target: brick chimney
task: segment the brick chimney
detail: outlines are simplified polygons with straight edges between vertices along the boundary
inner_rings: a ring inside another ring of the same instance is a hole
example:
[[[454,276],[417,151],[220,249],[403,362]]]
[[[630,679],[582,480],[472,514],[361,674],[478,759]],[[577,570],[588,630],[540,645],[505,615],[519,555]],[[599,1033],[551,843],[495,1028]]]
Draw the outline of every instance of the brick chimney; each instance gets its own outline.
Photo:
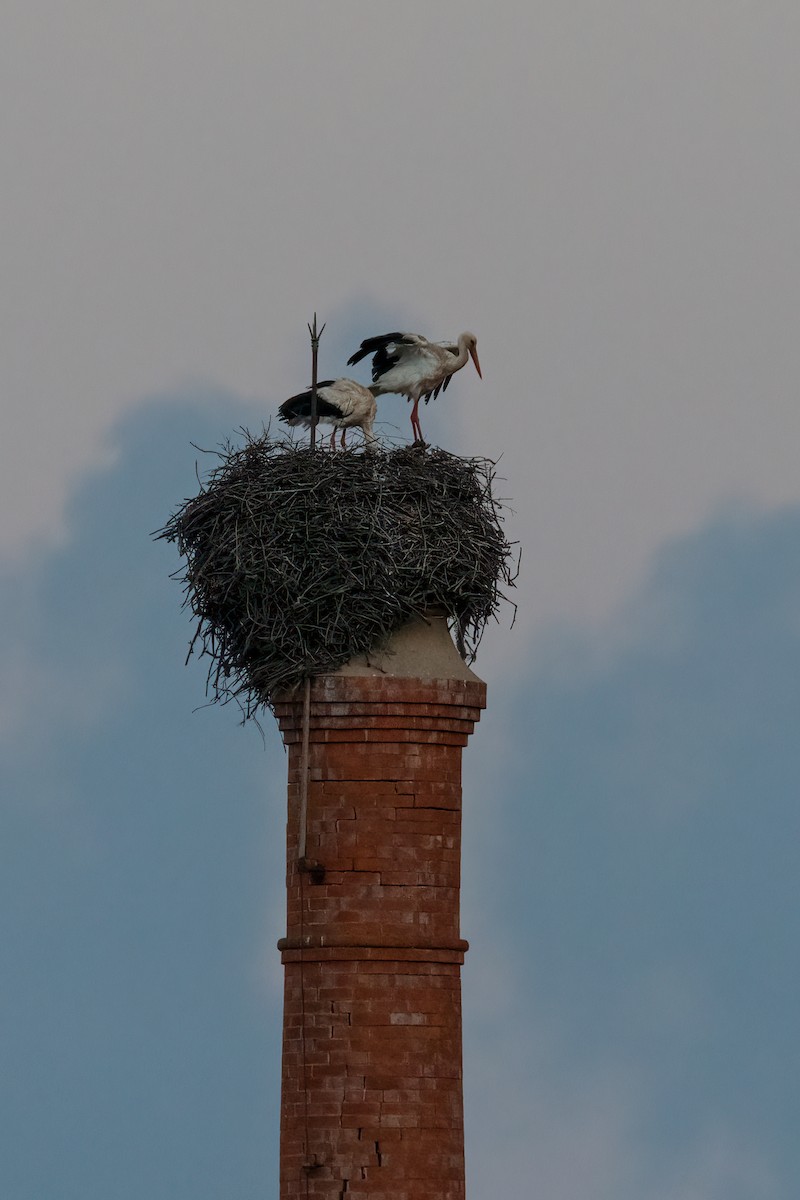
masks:
[[[287,849],[287,936],[279,942],[285,974],[281,1123],[280,1200],[461,1200],[465,1192],[461,1048],[460,970],[468,945],[459,935],[461,753],[485,703],[485,685],[466,668],[453,645],[443,617],[406,625],[381,655],[357,658],[335,674],[318,677],[311,682],[304,746],[304,688],[274,706],[289,754]]]

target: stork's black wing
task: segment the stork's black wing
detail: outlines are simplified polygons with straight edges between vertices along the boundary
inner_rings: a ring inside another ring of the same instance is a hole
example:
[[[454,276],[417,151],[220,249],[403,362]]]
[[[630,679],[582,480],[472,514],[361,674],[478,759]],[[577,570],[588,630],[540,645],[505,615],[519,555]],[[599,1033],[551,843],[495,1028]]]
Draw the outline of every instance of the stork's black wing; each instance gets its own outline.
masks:
[[[377,353],[381,351],[386,351],[391,344],[414,344],[417,340],[416,335],[412,335],[401,332],[394,332],[366,339],[362,342],[358,350],[348,359],[348,365],[354,365],[368,355]]]
[[[280,419],[287,422],[310,419],[311,415],[311,389],[289,398],[278,409]],[[318,383],[317,408],[317,417],[332,417],[337,418],[341,416],[341,411],[340,407],[319,395],[319,389],[330,387],[336,381],[332,380],[326,380]]]
[[[373,384],[378,382],[383,375],[400,362],[404,354],[416,350],[421,351],[430,344],[422,335],[399,332],[395,332],[363,340],[359,349],[348,361],[348,365],[353,365],[369,354],[373,354],[372,371]]]

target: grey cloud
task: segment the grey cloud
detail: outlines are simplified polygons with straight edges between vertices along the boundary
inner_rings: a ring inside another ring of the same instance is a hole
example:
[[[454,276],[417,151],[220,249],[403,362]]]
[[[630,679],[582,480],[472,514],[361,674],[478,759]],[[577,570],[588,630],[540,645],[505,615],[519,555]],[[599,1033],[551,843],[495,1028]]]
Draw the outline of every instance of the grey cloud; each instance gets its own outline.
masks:
[[[795,1081],[784,1060],[796,1032],[796,739],[800,514],[728,515],[662,551],[648,583],[610,634],[561,625],[556,641],[497,631],[535,666],[504,683],[491,642],[477,664],[493,678],[490,705],[466,755],[464,931],[473,943],[465,975],[466,1077],[472,1179],[494,1189],[534,1179],[570,1200],[590,1186],[616,1200],[746,1200],[754,1193],[783,1199],[796,1172]],[[169,572],[175,564],[169,548],[148,538],[174,504],[196,489],[191,440],[212,448],[253,412],[232,396],[191,393],[154,400],[115,431],[116,466],[89,479],[70,505],[67,542],[4,598],[18,619],[3,633],[58,682],[57,702],[35,709],[0,750],[3,956],[11,983],[0,1000],[6,1103],[0,1123],[1,1188],[23,1200],[45,1196],[218,1199],[220,1189],[255,1198],[275,1171],[277,1113],[279,1005],[272,954],[281,912],[284,756],[269,723],[266,748],[229,710],[192,711],[202,699],[203,669],[181,665],[190,630]]]
[[[602,633],[560,635],[553,649],[541,645],[531,679],[505,692],[496,678],[486,718],[490,739],[495,723],[503,726],[503,768],[494,756],[482,766],[476,733],[477,778],[470,790],[466,829],[476,822],[465,877],[467,913],[479,910],[478,931],[495,942],[488,961],[506,958],[505,1004],[517,1012],[494,1028],[490,1011],[478,1010],[469,1040],[501,1093],[504,1070],[539,1029],[539,1050],[529,1056],[531,1113],[564,1087],[580,1109],[586,1081],[605,1071],[634,1081],[637,1099],[622,1104],[623,1128],[618,1154],[638,1162],[636,1181],[627,1185],[611,1177],[607,1194],[625,1197],[789,1195],[798,1167],[792,1116],[798,1105],[797,1081],[785,1058],[797,1035],[798,814],[800,657],[797,605],[800,594],[800,512],[795,507],[771,516],[733,513],[663,550],[643,591],[627,608],[605,654],[596,652]],[[473,1091],[474,1129],[484,1153],[502,1133]],[[473,970],[481,949],[473,934]]]

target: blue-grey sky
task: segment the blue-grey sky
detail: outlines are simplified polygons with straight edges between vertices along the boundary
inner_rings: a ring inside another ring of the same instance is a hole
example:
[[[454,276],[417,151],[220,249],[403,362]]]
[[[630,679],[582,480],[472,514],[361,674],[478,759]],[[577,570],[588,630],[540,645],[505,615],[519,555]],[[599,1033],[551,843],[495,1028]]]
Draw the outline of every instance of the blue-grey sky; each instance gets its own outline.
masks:
[[[240,729],[235,709],[202,709],[204,670],[182,664],[191,629],[173,581],[174,550],[148,536],[195,487],[195,451],[262,422],[308,381],[307,319],[327,320],[320,369],[334,376],[363,336],[403,326],[440,338],[475,329],[485,379],[466,369],[422,418],[428,439],[455,451],[499,457],[510,530],[524,545],[517,626],[490,629],[476,665],[490,685],[490,704],[465,757],[465,1059],[470,1195],[540,1194],[552,1200],[786,1200],[796,1195],[797,834],[800,478],[796,466],[800,241],[797,211],[800,9],[781,0],[477,4],[257,4],[178,0],[8,2],[0,48],[0,135],[5,165],[0,381],[5,429],[0,452],[0,959],[0,1194],[10,1200],[246,1200],[276,1193],[284,756],[275,728]],[[403,440],[410,431],[405,400],[388,397],[378,411],[382,437]]]

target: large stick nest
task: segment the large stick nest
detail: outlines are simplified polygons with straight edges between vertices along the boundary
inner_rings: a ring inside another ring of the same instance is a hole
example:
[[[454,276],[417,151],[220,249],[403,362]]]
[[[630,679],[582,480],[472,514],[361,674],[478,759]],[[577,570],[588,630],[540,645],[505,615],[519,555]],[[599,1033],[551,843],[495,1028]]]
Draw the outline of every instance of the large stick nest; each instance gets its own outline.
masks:
[[[487,620],[496,614],[504,585],[513,587],[512,549],[501,528],[498,502],[493,496],[494,465],[486,460],[461,458],[441,450],[316,451],[244,432],[245,444],[239,449],[229,444],[216,452],[220,461],[194,498],[188,499],[155,536],[177,543],[186,564],[173,576],[184,584],[185,602],[199,622],[189,649],[211,657],[206,690],[213,701],[237,700],[246,719],[281,691],[311,676],[335,670],[355,655],[377,649],[412,616],[443,610],[450,619],[461,654],[471,662]]]

